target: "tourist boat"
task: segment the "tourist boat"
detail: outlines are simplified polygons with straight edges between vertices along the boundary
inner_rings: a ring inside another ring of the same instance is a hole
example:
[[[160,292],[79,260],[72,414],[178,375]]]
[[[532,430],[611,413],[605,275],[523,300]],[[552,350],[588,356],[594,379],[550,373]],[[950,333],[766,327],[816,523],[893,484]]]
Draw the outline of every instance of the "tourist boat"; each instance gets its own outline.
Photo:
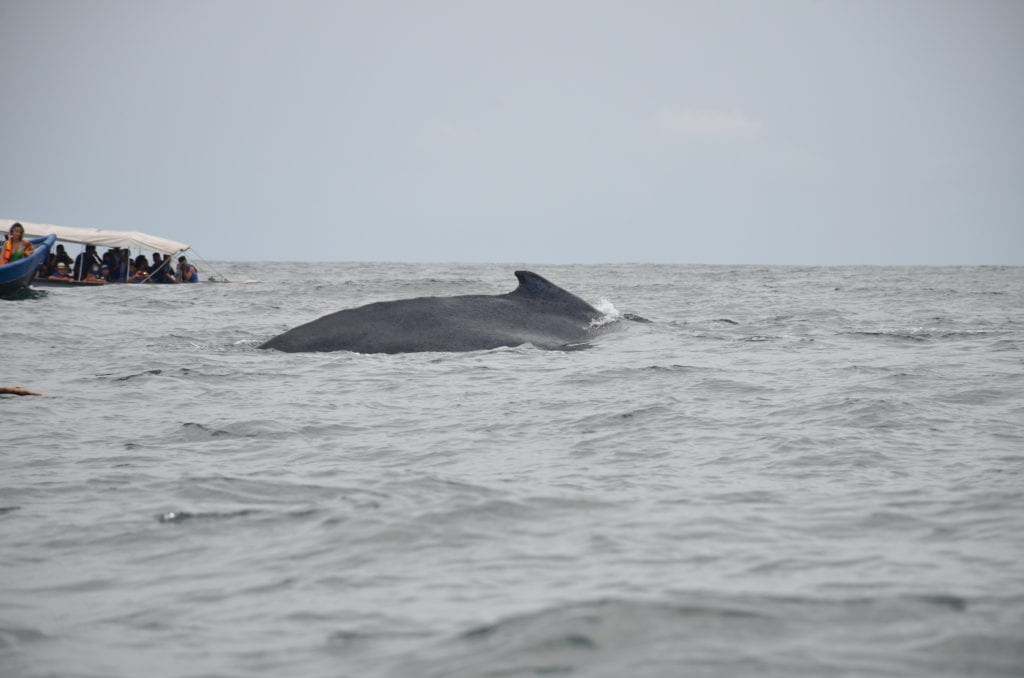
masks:
[[[31,284],[44,287],[95,286],[96,283],[58,282],[33,277],[38,266],[45,261],[55,241],[65,243],[132,250],[136,252],[156,252],[174,257],[190,249],[189,244],[135,231],[119,231],[102,229],[70,227],[18,221],[24,227],[25,237],[35,243],[46,242],[45,248],[37,244],[36,250],[31,257],[11,264],[0,266],[0,284],[5,292],[8,287],[12,290]],[[0,231],[7,233],[15,220],[0,220]],[[13,266],[18,266],[18,277],[15,285]],[[10,284],[6,282],[9,277],[13,279]]]
[[[52,234],[39,237],[28,237],[28,229],[26,229],[26,237],[34,246],[34,251],[28,256],[4,265],[0,265],[0,297],[9,297],[14,295],[31,284],[39,266],[46,262],[49,253],[57,238]]]

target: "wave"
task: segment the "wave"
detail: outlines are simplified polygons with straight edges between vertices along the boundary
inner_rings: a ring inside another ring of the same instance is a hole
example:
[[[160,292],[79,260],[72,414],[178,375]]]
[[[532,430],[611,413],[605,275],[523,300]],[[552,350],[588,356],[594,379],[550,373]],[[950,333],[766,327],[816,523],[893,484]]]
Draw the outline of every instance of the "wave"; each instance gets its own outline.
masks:
[[[157,516],[158,522],[165,523],[179,523],[190,520],[212,520],[238,518],[249,516],[260,512],[260,511],[249,509],[242,509],[233,511],[215,511],[203,512],[173,511],[162,513]]]
[[[25,627],[0,627],[0,650],[12,651],[23,645],[47,640],[51,637],[38,629]]]
[[[935,624],[946,625],[971,612],[971,602],[954,594],[914,594],[844,598],[692,593],[676,593],[670,601],[599,599],[570,602],[533,611],[501,616],[497,620],[472,626],[404,656],[385,670],[384,675],[451,676],[573,674],[602,676],[639,675],[677,675],[683,666],[690,675],[829,675],[857,665],[870,674],[959,675],[947,667],[1005,668],[1019,661],[1023,645],[1020,632],[934,642]]]
[[[97,375],[103,377],[113,377],[111,381],[118,382],[122,382],[149,376],[157,376],[163,374],[163,369],[154,368],[140,372],[133,373],[116,377],[111,374],[103,374]]]
[[[987,336],[999,334],[999,332],[992,330],[949,330],[929,329],[922,327],[913,327],[909,328],[884,328],[879,330],[842,332],[841,335],[857,337],[891,339],[918,342],[925,342],[933,340],[951,340],[968,338],[972,339]]]
[[[245,509],[219,511],[169,511],[157,515],[157,521],[161,523],[180,523],[188,521],[208,521],[228,520],[259,516],[275,519],[305,518],[319,513],[318,509],[300,509],[291,511],[279,512],[257,509]]]
[[[48,291],[41,289],[36,289],[29,287],[22,287],[12,292],[5,294],[2,298],[7,301],[38,300],[47,298],[49,295]]]
[[[342,435],[361,430],[358,425],[335,422],[325,422],[320,425],[307,425],[285,428],[280,424],[263,420],[245,420],[227,422],[220,425],[205,424],[197,422],[185,422],[180,425],[176,435],[169,438],[187,442],[217,441],[226,439],[253,440],[265,441],[272,440],[292,440],[297,437],[319,437],[335,434]]]

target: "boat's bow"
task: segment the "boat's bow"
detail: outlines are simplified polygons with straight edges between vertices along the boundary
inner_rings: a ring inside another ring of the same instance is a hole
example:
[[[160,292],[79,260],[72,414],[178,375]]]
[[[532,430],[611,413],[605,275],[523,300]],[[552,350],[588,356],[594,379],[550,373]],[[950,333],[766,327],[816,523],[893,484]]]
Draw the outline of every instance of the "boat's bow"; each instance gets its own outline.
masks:
[[[7,297],[30,285],[40,265],[46,262],[51,248],[56,240],[56,236],[51,234],[45,236],[30,239],[34,246],[34,251],[28,256],[8,264],[0,265],[0,297]]]

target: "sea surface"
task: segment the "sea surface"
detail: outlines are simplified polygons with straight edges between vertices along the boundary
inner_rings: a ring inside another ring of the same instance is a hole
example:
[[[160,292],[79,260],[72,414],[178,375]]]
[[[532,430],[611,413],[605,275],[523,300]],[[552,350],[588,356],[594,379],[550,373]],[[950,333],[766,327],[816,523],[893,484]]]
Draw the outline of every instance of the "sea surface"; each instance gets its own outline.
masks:
[[[120,677],[439,676],[1024,676],[1024,268],[829,268],[623,265],[582,266],[242,263],[199,264],[232,283],[44,290],[0,305],[3,353],[0,383],[41,391],[44,397],[0,397],[0,676]],[[403,297],[508,292],[517,268],[530,268],[621,319],[586,351],[546,351],[527,346],[478,352],[391,355],[285,354],[256,348],[276,333],[342,308]]]

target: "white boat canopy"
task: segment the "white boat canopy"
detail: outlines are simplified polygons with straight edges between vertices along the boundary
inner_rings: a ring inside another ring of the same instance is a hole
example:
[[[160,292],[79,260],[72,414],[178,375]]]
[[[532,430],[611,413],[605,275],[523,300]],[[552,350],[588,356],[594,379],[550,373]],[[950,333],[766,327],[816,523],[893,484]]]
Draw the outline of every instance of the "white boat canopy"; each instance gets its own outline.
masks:
[[[120,231],[90,228],[83,228],[33,223],[21,221],[25,232],[25,237],[38,237],[53,234],[59,241],[71,243],[88,244],[105,247],[115,247],[146,250],[172,255],[190,249],[190,245],[180,242],[135,231]],[[0,219],[0,228],[6,234],[15,222],[14,220]]]

